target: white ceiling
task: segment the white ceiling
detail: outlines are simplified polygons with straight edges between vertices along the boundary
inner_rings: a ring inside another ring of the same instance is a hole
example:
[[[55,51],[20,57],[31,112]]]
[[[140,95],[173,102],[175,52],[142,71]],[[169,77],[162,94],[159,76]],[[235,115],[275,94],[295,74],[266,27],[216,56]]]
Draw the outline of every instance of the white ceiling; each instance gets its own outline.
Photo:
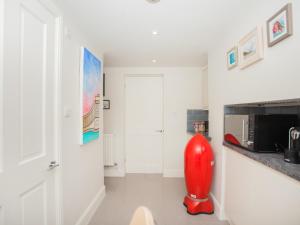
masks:
[[[226,26],[227,20],[234,18],[228,15],[234,15],[242,1],[238,0],[162,0],[157,4],[151,4],[143,0],[60,0],[68,10],[79,27],[96,43],[98,48],[104,53],[105,66],[203,66],[207,64],[207,52],[210,45],[213,44],[215,35],[226,30]],[[159,35],[155,36],[152,35],[152,30],[157,30]],[[155,63],[151,62],[154,58],[158,61]]]

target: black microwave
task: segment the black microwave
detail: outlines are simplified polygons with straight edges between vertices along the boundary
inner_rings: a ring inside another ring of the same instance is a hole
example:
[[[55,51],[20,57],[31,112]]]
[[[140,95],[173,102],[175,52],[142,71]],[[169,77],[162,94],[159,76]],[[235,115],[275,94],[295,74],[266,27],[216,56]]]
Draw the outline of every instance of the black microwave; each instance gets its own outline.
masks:
[[[297,126],[298,115],[294,114],[251,114],[249,115],[225,115],[224,132],[224,140],[230,144],[234,144],[252,151],[259,152],[277,152],[284,149],[288,147],[289,135],[289,129],[292,127]]]

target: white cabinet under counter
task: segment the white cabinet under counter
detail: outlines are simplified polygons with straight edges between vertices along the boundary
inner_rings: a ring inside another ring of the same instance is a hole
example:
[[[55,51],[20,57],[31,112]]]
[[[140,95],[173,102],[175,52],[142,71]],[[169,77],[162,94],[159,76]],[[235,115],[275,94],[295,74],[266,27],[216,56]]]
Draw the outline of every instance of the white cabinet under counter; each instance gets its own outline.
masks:
[[[226,167],[225,204],[225,213],[228,220],[231,225],[300,225],[300,183],[299,181],[269,167],[235,151],[224,145],[226,161]]]

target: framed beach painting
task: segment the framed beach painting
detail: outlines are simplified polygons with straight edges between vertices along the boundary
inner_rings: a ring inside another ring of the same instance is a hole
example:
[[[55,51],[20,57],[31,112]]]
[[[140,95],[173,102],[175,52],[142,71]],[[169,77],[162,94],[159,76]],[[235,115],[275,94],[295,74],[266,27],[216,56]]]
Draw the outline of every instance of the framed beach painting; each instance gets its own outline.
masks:
[[[227,66],[228,70],[233,68],[237,66],[238,64],[238,49],[236,46],[234,47],[227,52]]]
[[[253,64],[262,59],[263,59],[263,38],[262,27],[258,26],[239,41],[238,49],[239,53],[239,64],[241,69],[243,69]]]
[[[80,144],[86,144],[90,142],[99,138],[100,121],[100,101],[101,103],[100,94],[100,88],[102,77],[103,71],[102,73],[103,68],[102,61],[98,58],[86,48],[82,47],[81,50],[81,58],[80,81],[80,137]]]
[[[292,4],[290,3],[286,5],[281,9],[267,21],[267,28],[268,42],[268,46],[271,47],[276,44],[285,39],[293,34],[293,30],[292,11]]]

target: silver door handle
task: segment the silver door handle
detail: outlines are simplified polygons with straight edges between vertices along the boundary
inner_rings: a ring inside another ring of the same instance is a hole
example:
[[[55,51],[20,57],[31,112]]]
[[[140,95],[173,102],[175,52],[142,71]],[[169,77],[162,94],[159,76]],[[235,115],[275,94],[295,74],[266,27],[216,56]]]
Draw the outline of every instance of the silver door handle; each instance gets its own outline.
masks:
[[[163,133],[165,131],[163,130],[156,130],[156,132]]]
[[[49,166],[49,170],[51,170],[59,166],[59,164],[55,161],[51,161]]]

